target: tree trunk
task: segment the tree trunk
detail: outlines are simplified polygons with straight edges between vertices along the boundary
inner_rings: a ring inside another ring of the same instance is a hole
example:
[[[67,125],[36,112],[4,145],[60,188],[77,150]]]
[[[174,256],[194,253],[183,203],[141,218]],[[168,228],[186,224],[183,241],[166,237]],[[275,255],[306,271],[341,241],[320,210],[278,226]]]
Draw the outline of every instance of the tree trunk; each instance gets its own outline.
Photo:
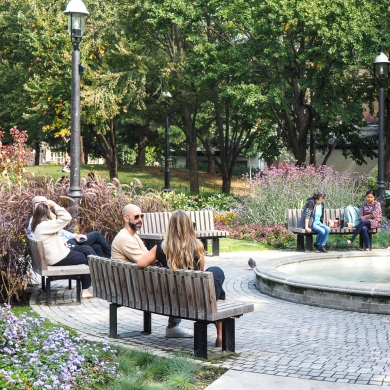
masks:
[[[188,144],[188,153],[190,180],[190,191],[193,193],[198,194],[199,192],[198,171],[197,150],[197,141],[196,130],[192,121],[188,102],[186,101],[186,97],[187,93],[184,91],[182,91],[183,102],[182,103],[183,113],[185,125],[185,132]]]
[[[215,162],[212,156],[213,154],[213,152],[211,144],[209,139],[206,139],[207,148],[206,149],[208,162],[207,173],[210,174],[215,174]]]
[[[321,165],[327,165],[329,157],[330,157],[333,151],[337,145],[337,139],[335,139],[335,140],[329,148],[328,146],[327,152]]]
[[[141,135],[138,142],[138,151],[135,165],[142,167],[145,167],[146,163],[146,146],[148,138],[144,135]]]
[[[278,159],[271,157],[273,158],[268,158],[266,162],[268,168],[272,168],[273,167],[278,168],[279,164],[279,163]]]
[[[115,122],[114,118],[106,121],[109,128],[104,135],[95,131],[94,125],[90,125],[91,130],[95,135],[98,142],[103,152],[104,157],[108,166],[110,179],[111,180],[118,177],[118,169],[117,152],[116,145]]]
[[[313,165],[316,166],[316,150],[315,135],[315,131],[311,126],[310,131],[310,152],[309,165]]]
[[[40,142],[35,142],[34,148],[35,150],[35,160],[34,164],[37,166],[41,165],[40,164]]]

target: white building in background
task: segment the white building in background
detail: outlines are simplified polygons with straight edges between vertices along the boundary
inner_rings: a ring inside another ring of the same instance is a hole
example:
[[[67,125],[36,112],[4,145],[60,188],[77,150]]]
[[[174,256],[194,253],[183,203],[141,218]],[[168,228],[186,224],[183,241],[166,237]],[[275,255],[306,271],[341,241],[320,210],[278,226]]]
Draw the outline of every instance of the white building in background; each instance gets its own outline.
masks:
[[[64,162],[66,157],[69,156],[66,152],[58,152],[52,151],[48,143],[42,142],[41,141],[40,146],[39,165],[51,164],[56,165],[62,165]],[[98,165],[105,164],[105,159],[101,158],[96,159],[94,158],[88,157],[87,164],[94,164]]]

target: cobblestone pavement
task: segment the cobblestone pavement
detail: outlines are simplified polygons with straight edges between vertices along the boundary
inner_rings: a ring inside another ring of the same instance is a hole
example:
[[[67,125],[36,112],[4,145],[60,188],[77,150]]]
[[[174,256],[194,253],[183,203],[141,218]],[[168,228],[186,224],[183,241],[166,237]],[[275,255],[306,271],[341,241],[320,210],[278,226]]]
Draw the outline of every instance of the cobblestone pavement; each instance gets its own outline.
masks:
[[[236,348],[237,356],[230,356],[222,363],[223,367],[235,370],[297,378],[344,383],[390,386],[390,352],[389,343],[390,321],[388,316],[327,309],[296,304],[266,296],[256,289],[254,272],[246,265],[250,256],[259,264],[262,260],[289,255],[294,256],[303,253],[278,251],[257,252],[225,253],[219,257],[207,259],[207,266],[218,265],[225,271],[226,278],[224,287],[228,297],[245,302],[254,303],[255,311],[236,320]],[[82,336],[92,340],[112,340],[107,337],[108,329],[108,302],[97,299],[83,300],[81,305],[75,304],[75,290],[66,290],[67,281],[59,281],[53,284],[55,305],[48,307],[44,304],[45,295],[37,290],[33,295],[30,303],[35,311],[54,322],[63,324],[79,331]],[[148,336],[141,335],[116,341],[121,344],[150,350],[160,355],[166,355],[175,350],[180,349],[185,352],[193,353],[193,339],[165,339],[166,316],[153,315],[153,334]],[[135,332],[142,329],[143,315],[141,311],[121,307],[118,311],[118,332]],[[210,324],[208,333],[209,353],[217,357],[223,355],[212,346],[215,340],[215,331]],[[182,327],[193,329],[193,322],[183,320]]]

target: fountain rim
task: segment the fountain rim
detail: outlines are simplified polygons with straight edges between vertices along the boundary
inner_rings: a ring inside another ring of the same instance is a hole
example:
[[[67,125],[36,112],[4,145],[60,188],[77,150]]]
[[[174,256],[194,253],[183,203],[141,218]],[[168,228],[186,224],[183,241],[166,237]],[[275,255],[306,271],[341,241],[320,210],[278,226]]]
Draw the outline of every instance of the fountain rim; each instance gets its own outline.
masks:
[[[331,283],[313,279],[309,280],[304,278],[290,275],[277,269],[280,266],[299,262],[344,259],[362,257],[389,257],[389,251],[385,250],[374,250],[370,252],[353,251],[343,252],[331,252],[326,254],[314,253],[296,256],[288,256],[276,259],[269,259],[257,265],[254,269],[256,276],[275,283],[282,284],[295,288],[300,288],[349,294],[352,295],[365,295],[381,297],[390,297],[390,287],[378,286],[366,284],[365,286],[358,284],[350,284],[346,285],[339,282]]]

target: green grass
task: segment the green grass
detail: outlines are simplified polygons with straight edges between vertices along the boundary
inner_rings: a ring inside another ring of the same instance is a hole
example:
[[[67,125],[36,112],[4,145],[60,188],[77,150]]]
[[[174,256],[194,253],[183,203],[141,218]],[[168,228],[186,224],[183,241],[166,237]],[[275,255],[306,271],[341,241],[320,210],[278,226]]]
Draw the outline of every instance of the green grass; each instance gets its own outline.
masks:
[[[139,179],[144,189],[151,188],[159,190],[163,190],[165,182],[165,176],[164,167],[147,167],[125,166],[120,166],[118,169],[118,179],[123,184],[131,184],[136,185]],[[189,192],[189,171],[185,169],[175,169],[170,169],[170,187],[184,192]],[[61,165],[42,165],[40,166],[34,166],[26,167],[26,170],[37,175],[45,174],[51,176],[56,180],[64,176],[69,176],[69,173],[60,172]],[[212,193],[217,192],[221,192],[220,184],[215,182],[213,177],[205,175],[199,174],[198,178],[201,192]],[[86,177],[88,172],[92,171],[101,179],[109,180],[109,175],[107,165],[82,165],[80,170],[82,179]],[[219,178],[215,176],[216,180]]]
[[[231,252],[250,251],[254,251],[271,250],[276,248],[267,245],[261,244],[255,241],[239,240],[228,238],[221,238],[220,241],[220,252]]]

